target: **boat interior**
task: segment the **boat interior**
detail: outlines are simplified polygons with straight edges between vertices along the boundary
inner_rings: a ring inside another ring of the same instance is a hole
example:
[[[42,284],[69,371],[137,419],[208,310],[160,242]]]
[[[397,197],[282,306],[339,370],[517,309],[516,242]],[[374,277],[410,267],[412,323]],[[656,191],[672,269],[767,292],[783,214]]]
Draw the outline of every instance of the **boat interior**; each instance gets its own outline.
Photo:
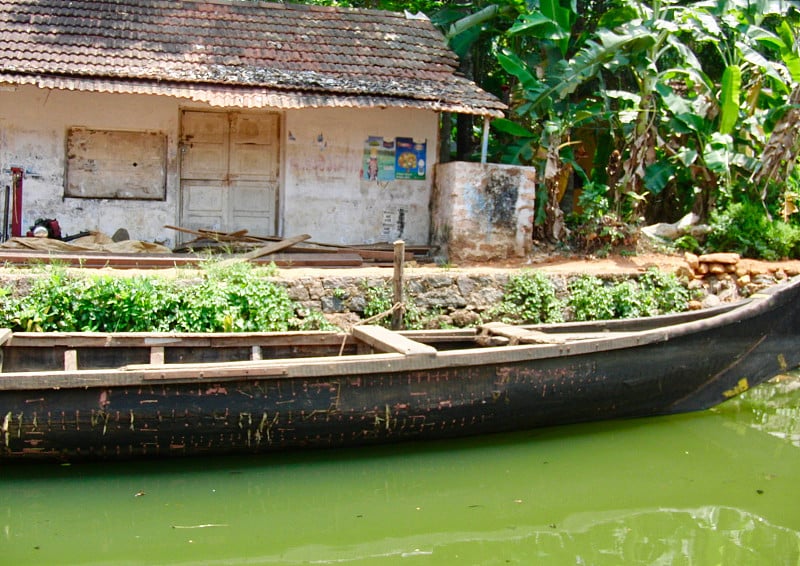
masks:
[[[496,322],[487,323],[474,328],[462,329],[396,331],[373,325],[356,325],[348,332],[308,331],[249,333],[110,333],[92,332],[48,333],[0,331],[2,373],[149,368],[183,364],[197,364],[326,357],[391,353],[407,356],[435,356],[437,352],[456,349],[539,344],[565,344],[595,339],[629,336],[641,332],[715,316],[739,307],[740,303],[703,310],[648,318],[519,326]]]

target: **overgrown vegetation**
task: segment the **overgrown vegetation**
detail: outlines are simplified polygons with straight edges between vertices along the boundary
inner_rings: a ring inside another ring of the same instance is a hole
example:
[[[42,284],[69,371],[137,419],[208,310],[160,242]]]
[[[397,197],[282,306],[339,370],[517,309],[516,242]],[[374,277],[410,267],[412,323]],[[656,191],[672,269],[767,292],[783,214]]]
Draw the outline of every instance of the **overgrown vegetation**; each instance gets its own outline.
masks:
[[[514,111],[508,120],[495,121],[505,160],[535,164],[542,172],[542,223],[546,237],[558,240],[565,236],[556,211],[569,181],[592,196],[572,219],[585,242],[594,243],[585,233],[593,221],[601,229],[611,222],[673,221],[691,210],[706,218],[715,208],[733,203],[760,204],[765,222],[772,224],[767,211],[784,205],[797,183],[798,138],[796,129],[800,55],[796,33],[798,17],[797,4],[767,1],[690,2],[686,3],[619,0],[593,5],[542,2],[522,12],[505,36],[505,46],[498,54],[499,61],[512,78]]]
[[[506,287],[503,301],[492,314],[506,322],[515,323],[535,323],[558,322],[563,320],[563,303],[558,297],[554,284],[543,272],[535,271],[525,271],[517,275],[511,276]]]
[[[319,311],[311,311],[293,302],[285,289],[266,277],[274,272],[243,263],[225,267],[210,262],[205,269],[189,278],[170,279],[157,276],[125,276],[79,272],[56,266],[40,267],[30,279],[30,287],[23,292],[14,292],[10,287],[0,288],[0,326],[17,331],[83,331],[116,332],[138,331],[215,332],[240,332],[335,329]],[[633,280],[612,283],[586,274],[569,280],[565,299],[559,298],[560,293],[551,279],[542,271],[524,271],[510,278],[505,288],[502,303],[484,315],[483,320],[502,320],[509,323],[538,323],[647,316],[685,310],[688,306],[689,293],[675,276],[652,269]],[[391,326],[392,292],[389,284],[370,286],[365,284],[363,321],[372,318],[371,323]],[[452,326],[452,321],[439,309],[423,311],[408,291],[403,316],[404,328],[421,329],[431,325]]]
[[[393,288],[388,283],[376,286],[364,285],[365,305],[363,314],[365,319],[374,319],[374,323],[388,328],[391,327],[391,311],[393,307]],[[420,329],[425,327],[426,319],[439,313],[433,313],[426,317],[416,304],[411,293],[406,290],[402,320],[404,329]]]
[[[710,225],[712,229],[708,237],[708,245],[712,248],[736,252],[746,257],[754,257],[772,260],[800,257],[800,226],[780,220],[771,220],[764,213],[764,208],[757,204],[741,202],[732,204],[723,209],[712,212]]]
[[[550,279],[542,272],[528,271],[511,278],[507,286],[504,301],[493,314],[506,322],[517,323],[529,323],[558,322],[566,319],[579,321],[642,317],[685,311],[688,307],[690,293],[675,276],[652,269],[646,272],[637,280],[628,279],[618,282],[607,282],[598,277],[590,275],[577,276],[568,282],[567,300],[557,298],[556,290]]]
[[[171,279],[138,275],[130,277],[70,272],[61,267],[45,267],[35,276],[28,292],[18,296],[6,290],[1,299],[0,326],[19,331],[163,331],[209,332],[281,331],[325,327],[329,326],[320,314],[304,313],[302,318],[298,318],[299,307],[290,300],[286,290],[265,278],[272,271],[242,263],[223,268],[210,262],[197,280]]]
[[[614,283],[605,282],[596,276],[584,275],[577,277],[570,282],[568,307],[571,312],[571,319],[579,321],[645,317],[687,310],[690,297],[689,291],[674,276],[651,269],[646,272],[637,280],[626,280]]]

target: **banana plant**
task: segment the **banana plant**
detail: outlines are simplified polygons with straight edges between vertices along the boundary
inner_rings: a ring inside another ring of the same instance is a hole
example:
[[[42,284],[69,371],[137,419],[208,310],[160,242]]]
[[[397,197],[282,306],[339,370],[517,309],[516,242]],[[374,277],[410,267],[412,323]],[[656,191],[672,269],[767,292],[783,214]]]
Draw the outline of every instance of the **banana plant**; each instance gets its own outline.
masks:
[[[563,65],[570,47],[571,29],[577,18],[575,7],[563,8],[557,0],[541,0],[538,10],[520,16],[507,33],[507,45],[514,45],[524,58],[508,46],[497,54],[497,58],[503,69],[516,80],[515,99],[515,120],[500,119],[492,122],[496,131],[510,135],[515,141],[505,146],[504,161],[534,163],[541,173],[538,194],[537,225],[541,234],[548,240],[561,241],[565,234],[565,224],[559,204],[562,195],[563,180],[572,167],[566,156],[571,145],[570,130],[590,114],[580,111],[585,102],[574,106],[565,96],[543,96],[549,90],[549,80]],[[534,45],[539,48],[525,49]]]
[[[792,26],[784,19],[777,27],[775,36],[760,37],[758,41],[778,53],[787,73],[793,89],[785,104],[776,107],[766,121],[771,131],[770,136],[764,148],[758,169],[754,177],[754,182],[762,187],[762,203],[765,198],[768,186],[774,183],[785,187],[782,196],[782,215],[784,220],[798,211],[797,203],[800,199],[800,180],[797,180],[797,186],[793,190],[787,186],[793,170],[800,160],[800,132],[796,126],[800,121],[800,44]],[[779,184],[778,179],[783,179],[787,181]]]
[[[653,190],[663,189],[668,172],[676,173],[683,166],[684,178],[702,199],[694,205],[699,212],[708,211],[720,198],[724,201],[759,199],[759,193],[752,188],[761,184],[760,198],[767,211],[765,183],[760,182],[757,172],[772,170],[774,162],[785,162],[785,136],[775,138],[782,143],[773,143],[776,159],[769,160],[770,153],[764,146],[766,135],[781,114],[789,121],[798,119],[787,109],[787,98],[799,76],[800,60],[792,27],[784,18],[772,32],[761,25],[767,15],[782,16],[787,6],[767,0],[754,3],[731,0],[695,4],[693,10],[685,14],[692,25],[692,35],[696,43],[710,46],[716,51],[724,67],[717,85],[701,69],[685,82],[690,88],[680,96],[664,83],[657,90],[668,116],[662,129],[673,133],[665,139],[660,159],[648,170],[646,182]],[[789,132],[785,122],[777,131]],[[679,70],[673,70],[673,76],[678,76]],[[769,170],[760,163],[770,164]],[[765,154],[758,158],[763,149]]]

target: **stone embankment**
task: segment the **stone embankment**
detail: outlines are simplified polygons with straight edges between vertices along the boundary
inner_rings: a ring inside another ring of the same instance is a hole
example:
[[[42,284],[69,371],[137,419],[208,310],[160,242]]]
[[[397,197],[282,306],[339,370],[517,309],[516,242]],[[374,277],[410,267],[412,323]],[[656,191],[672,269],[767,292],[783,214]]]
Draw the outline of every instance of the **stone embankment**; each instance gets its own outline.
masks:
[[[458,268],[408,266],[405,272],[405,288],[408,301],[434,328],[442,325],[469,326],[483,318],[488,320],[490,311],[501,304],[509,279],[528,270],[546,272],[562,299],[566,298],[568,281],[573,277],[586,273],[611,281],[635,278],[650,267],[677,274],[687,287],[695,292],[690,308],[704,308],[746,297],[777,282],[800,273],[800,261],[771,263],[739,258],[737,254],[712,254],[701,256],[687,254],[684,258],[673,256],[570,260],[504,268],[478,267]],[[337,325],[345,327],[363,320],[365,311],[375,312],[374,297],[382,293],[385,305],[391,295],[393,271],[385,268],[365,269],[283,269],[274,278],[274,282],[285,287],[291,299],[310,311],[320,312]],[[0,270],[0,283],[14,288],[19,293],[25,293],[36,274],[23,270]],[[135,274],[133,270],[107,270],[122,276]]]
[[[700,299],[692,301],[689,308],[696,309],[714,306],[722,302],[734,301],[751,295],[759,290],[791,277],[800,274],[800,266],[795,262],[777,263],[773,264],[744,259],[734,253],[715,253],[697,256],[688,252],[685,256],[686,265],[678,268],[676,274],[684,279],[689,289],[698,292]]]
[[[478,321],[480,315],[500,303],[512,272],[504,270],[491,273],[461,273],[444,271],[433,273],[426,271],[405,276],[405,292],[416,309],[434,316],[440,323],[467,326]],[[340,325],[352,324],[361,320],[372,296],[382,290],[384,296],[391,296],[392,270],[385,270],[387,275],[341,275],[322,277],[276,278],[275,282],[285,287],[291,299],[311,310],[318,310]]]
[[[506,284],[513,275],[521,273],[520,269],[461,269],[428,268],[406,271],[405,290],[415,308],[433,318],[432,324],[452,324],[463,327],[473,324],[502,302]],[[782,280],[800,273],[800,264],[771,264],[742,259],[735,253],[700,255],[686,254],[685,261],[662,269],[675,273],[695,294],[689,308],[695,309],[711,307],[720,303],[738,300]],[[347,326],[361,320],[367,307],[370,293],[383,288],[389,296],[392,283],[392,270],[387,269],[366,275],[355,272],[351,275],[340,271],[327,277],[323,271],[297,277],[277,277],[275,281],[286,287],[291,298],[308,309],[320,311],[339,325]],[[554,284],[561,298],[565,298],[569,279],[582,273],[590,273],[604,279],[617,281],[636,276],[644,271],[645,267],[621,272],[605,271],[601,269],[582,269],[579,263],[575,270],[542,268]]]

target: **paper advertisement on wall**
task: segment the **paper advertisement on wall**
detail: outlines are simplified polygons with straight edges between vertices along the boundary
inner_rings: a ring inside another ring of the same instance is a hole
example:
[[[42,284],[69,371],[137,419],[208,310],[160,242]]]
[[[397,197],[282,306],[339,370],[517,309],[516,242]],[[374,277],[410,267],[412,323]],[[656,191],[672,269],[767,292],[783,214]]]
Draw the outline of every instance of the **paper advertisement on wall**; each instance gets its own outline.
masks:
[[[373,181],[412,180],[426,180],[426,141],[420,142],[410,138],[399,137],[393,140],[388,140],[380,136],[370,136],[365,140],[362,167],[362,179]]]
[[[387,140],[380,136],[369,136],[365,143],[362,167],[362,177],[364,180],[377,181],[390,181],[395,179],[395,140]]]
[[[424,180],[426,177],[426,142],[418,142],[410,138],[402,138],[398,137],[396,140],[396,160],[395,175],[396,179]]]

